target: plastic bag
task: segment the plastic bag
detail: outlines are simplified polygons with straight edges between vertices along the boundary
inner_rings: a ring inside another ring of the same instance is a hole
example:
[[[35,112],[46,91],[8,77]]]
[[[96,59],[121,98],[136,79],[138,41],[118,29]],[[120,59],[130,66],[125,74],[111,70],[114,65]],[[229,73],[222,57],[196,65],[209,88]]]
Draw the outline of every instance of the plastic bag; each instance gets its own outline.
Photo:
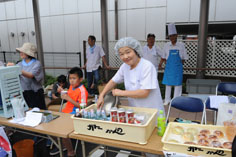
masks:
[[[236,135],[236,122],[232,120],[228,120],[230,121],[225,121],[224,124],[226,131],[226,135],[229,141],[232,142],[234,138]]]
[[[229,141],[232,142],[234,138],[236,135],[236,105],[234,104],[233,104],[234,106],[230,109],[234,111],[233,112],[231,116],[232,116],[230,120],[227,120],[223,121],[223,123],[225,127],[226,131],[226,135]]]
[[[3,150],[4,148],[4,150],[5,151],[1,150],[2,155],[6,154],[4,152],[4,151],[9,155],[7,156],[12,157],[12,150],[11,145],[9,141],[7,136],[6,135],[5,131],[4,131],[3,127],[0,127],[0,146]],[[1,153],[0,155],[1,157]]]
[[[221,103],[219,106],[218,110],[217,121],[217,125],[224,125],[225,120],[226,121],[229,121],[233,119],[234,114],[236,114],[236,105],[231,103]]]
[[[11,103],[13,107],[13,110],[15,118],[13,119],[18,120],[24,120],[25,115],[24,108],[25,101],[22,99],[17,98],[13,98],[12,100],[11,98]]]

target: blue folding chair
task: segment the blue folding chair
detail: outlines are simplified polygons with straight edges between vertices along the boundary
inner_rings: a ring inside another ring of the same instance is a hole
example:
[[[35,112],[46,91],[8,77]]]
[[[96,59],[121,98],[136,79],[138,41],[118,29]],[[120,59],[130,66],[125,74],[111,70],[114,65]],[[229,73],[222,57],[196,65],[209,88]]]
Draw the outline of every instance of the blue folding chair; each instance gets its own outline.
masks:
[[[217,116],[218,108],[212,108],[210,105],[210,98],[209,96],[205,102],[205,106],[207,110],[208,109],[214,111],[214,118],[213,121],[214,119],[213,124],[216,124]],[[236,97],[232,96],[228,96],[229,102],[229,103],[233,103],[236,104]]]
[[[178,96],[180,97],[173,98],[170,103],[167,115],[166,122],[168,122],[169,115],[170,113],[171,107],[173,107],[180,110],[188,112],[202,112],[202,116],[201,123],[202,125],[205,118],[205,122],[206,125],[206,121],[205,117],[206,117],[205,109],[205,105],[202,100],[198,98],[190,97]]]
[[[219,91],[220,92],[224,95],[236,95],[236,82],[222,82],[218,84],[216,88],[216,94],[217,96]]]

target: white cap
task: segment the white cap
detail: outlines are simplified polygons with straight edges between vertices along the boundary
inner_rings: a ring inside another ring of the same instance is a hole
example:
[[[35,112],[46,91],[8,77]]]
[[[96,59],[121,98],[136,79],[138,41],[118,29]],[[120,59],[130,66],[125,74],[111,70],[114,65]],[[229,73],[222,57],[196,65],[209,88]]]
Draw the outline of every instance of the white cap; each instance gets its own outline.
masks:
[[[120,39],[119,39],[115,45],[114,50],[115,48],[116,55],[119,55],[119,49],[123,47],[127,47],[126,46],[131,48],[135,50],[141,57],[142,55],[142,47],[139,41],[135,39],[132,37],[125,37]]]
[[[169,25],[168,23],[168,35],[172,35],[177,34],[177,31],[174,23],[170,23]]]
[[[36,57],[37,49],[35,45],[31,43],[24,43],[22,47],[18,48],[16,48],[17,51],[22,52],[29,56],[34,57]]]

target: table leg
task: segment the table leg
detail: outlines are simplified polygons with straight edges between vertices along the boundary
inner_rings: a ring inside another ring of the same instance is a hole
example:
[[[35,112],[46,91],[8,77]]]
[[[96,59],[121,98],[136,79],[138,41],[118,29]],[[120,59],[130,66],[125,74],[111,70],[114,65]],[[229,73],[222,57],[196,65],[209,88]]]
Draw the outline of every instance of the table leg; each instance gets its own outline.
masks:
[[[108,147],[106,146],[104,146],[104,157],[107,157],[107,153]]]
[[[58,141],[58,145],[59,147],[58,148],[60,153],[60,157],[63,157],[63,152],[62,143],[62,139],[59,137],[57,137]]]
[[[82,156],[85,157],[86,157],[86,151],[85,146],[85,142],[81,140],[82,150]]]

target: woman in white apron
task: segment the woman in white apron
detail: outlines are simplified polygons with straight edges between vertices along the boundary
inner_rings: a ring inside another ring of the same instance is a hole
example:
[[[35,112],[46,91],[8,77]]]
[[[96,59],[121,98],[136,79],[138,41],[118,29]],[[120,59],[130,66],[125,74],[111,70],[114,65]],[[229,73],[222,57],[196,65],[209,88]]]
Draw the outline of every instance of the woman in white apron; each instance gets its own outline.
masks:
[[[174,24],[169,24],[168,27],[168,34],[171,42],[166,43],[164,46],[163,51],[163,55],[159,65],[159,68],[163,68],[162,67],[163,62],[167,62],[166,63],[163,80],[162,83],[166,85],[165,98],[164,105],[166,105],[170,102],[171,98],[171,87],[174,86],[175,88],[174,93],[174,97],[181,96],[182,92],[183,69],[183,66],[184,60],[188,59],[188,56],[185,48],[183,43],[179,42],[177,42],[177,32]]]
[[[156,69],[152,63],[140,57],[142,52],[142,48],[139,42],[135,39],[131,37],[121,38],[116,44],[115,47],[116,52],[120,57],[120,59],[124,62],[119,69],[115,75],[107,84],[102,92],[99,96],[98,105],[99,107],[104,101],[104,95],[113,88],[112,92],[114,96],[124,96],[128,97],[129,106],[144,107],[151,108],[155,108],[159,110],[164,110],[163,103],[161,96],[158,82],[157,77]],[[116,85],[124,82],[125,90],[113,89]]]

